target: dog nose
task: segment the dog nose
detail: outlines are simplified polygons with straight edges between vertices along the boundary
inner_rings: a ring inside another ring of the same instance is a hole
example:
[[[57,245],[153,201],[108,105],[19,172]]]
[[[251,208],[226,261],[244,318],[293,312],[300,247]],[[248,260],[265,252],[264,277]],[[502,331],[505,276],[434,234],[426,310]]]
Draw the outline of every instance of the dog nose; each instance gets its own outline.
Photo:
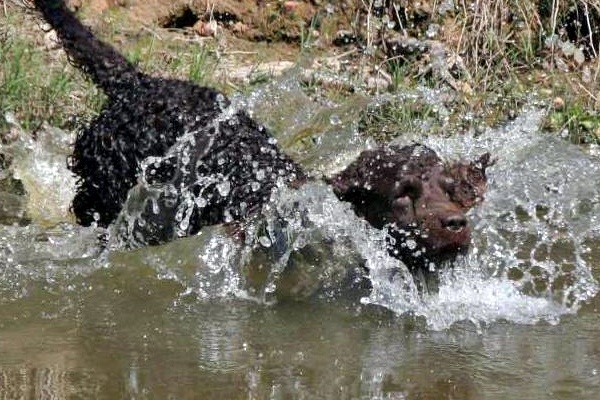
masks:
[[[455,214],[442,218],[442,226],[447,229],[453,231],[458,232],[467,226],[467,220],[465,216],[459,214]]]

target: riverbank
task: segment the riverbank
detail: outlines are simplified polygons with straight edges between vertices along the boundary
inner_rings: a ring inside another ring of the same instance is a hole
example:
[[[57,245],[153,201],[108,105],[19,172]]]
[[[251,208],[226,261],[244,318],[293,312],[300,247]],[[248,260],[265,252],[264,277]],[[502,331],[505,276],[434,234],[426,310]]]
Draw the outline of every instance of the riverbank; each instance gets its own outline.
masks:
[[[99,36],[116,46],[142,69],[150,73],[186,79],[217,87],[229,94],[251,90],[294,68],[306,92],[328,102],[340,102],[350,93],[363,92],[367,95],[429,89],[437,91],[436,105],[418,96],[399,101],[383,102],[366,110],[360,120],[360,129],[378,139],[389,140],[412,121],[425,119],[430,133],[456,134],[485,125],[492,126],[514,117],[522,105],[533,101],[550,110],[544,125],[548,130],[561,133],[575,143],[599,143],[600,133],[598,86],[600,67],[596,54],[598,50],[598,10],[586,2],[566,2],[554,8],[551,1],[481,1],[468,7],[456,1],[401,2],[383,1],[262,1],[256,1],[70,0],[71,5]],[[35,14],[18,0],[9,0],[4,5],[0,33],[0,89],[1,131],[6,142],[12,118],[27,130],[35,131],[44,120],[54,126],[72,129],[95,113],[103,102],[102,94],[69,65],[52,32],[41,25]]]

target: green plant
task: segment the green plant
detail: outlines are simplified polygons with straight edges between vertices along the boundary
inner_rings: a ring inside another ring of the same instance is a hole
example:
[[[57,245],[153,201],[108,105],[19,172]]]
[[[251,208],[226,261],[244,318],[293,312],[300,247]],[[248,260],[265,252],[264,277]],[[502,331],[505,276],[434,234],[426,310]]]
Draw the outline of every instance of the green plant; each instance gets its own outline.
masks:
[[[543,129],[554,132],[558,132],[566,136],[569,141],[576,144],[589,144],[591,143],[600,144],[600,116],[595,112],[591,111],[579,104],[566,105],[549,113],[545,119],[543,125]]]
[[[315,40],[314,33],[316,31],[319,21],[316,16],[311,18],[310,22],[307,27],[303,21],[299,21],[300,41],[300,49],[302,50],[307,49],[311,47],[314,40]]]
[[[401,60],[397,58],[393,58],[386,60],[387,69],[390,75],[391,79],[391,84],[390,89],[395,91],[404,86],[405,84],[405,80],[408,74],[408,68],[406,64]]]
[[[79,100],[73,100],[72,95],[74,90],[82,88],[79,92],[85,103],[99,105],[102,100],[97,91],[89,90],[91,85],[83,80],[82,76],[69,67],[62,64],[49,66],[44,53],[30,42],[17,37],[7,37],[0,41],[0,112],[3,114],[9,111],[14,113],[23,128],[28,129],[38,125],[45,120],[54,125],[62,126],[72,114],[79,113]],[[86,111],[92,113],[99,109],[95,107]]]
[[[0,70],[0,109],[4,112],[11,108],[21,99],[28,94],[30,84],[25,67],[31,63],[32,59],[32,55],[27,47],[25,43],[10,39],[0,41],[0,64],[2,67]]]
[[[421,98],[408,98],[401,100],[396,99],[379,104],[369,106],[361,112],[358,124],[358,129],[364,134],[371,137],[380,142],[387,142],[406,132],[422,130],[422,124],[427,124],[431,133],[441,130],[442,122],[438,119],[439,115],[431,105],[426,103]]]
[[[207,80],[208,75],[212,72],[212,68],[209,68],[209,53],[208,49],[204,46],[195,46],[191,54],[191,63],[189,69],[188,76],[189,80],[199,84],[205,84]]]

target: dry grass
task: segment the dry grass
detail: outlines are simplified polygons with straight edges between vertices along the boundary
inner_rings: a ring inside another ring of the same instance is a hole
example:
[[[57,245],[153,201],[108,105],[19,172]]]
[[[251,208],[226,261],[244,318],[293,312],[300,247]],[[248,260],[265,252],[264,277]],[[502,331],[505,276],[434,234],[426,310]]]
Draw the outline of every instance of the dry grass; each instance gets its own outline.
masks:
[[[534,92],[549,103],[557,96],[563,100],[562,117],[551,126],[584,127],[600,107],[600,27],[600,0],[453,0],[454,8],[444,8],[449,2],[438,0],[409,1],[333,0],[321,6],[307,1],[292,11],[286,10],[282,2],[266,2],[260,8],[255,1],[194,1],[185,3],[198,5],[198,15],[204,15],[209,5],[222,7],[221,12],[240,13],[235,17],[249,29],[243,34],[224,24],[216,38],[206,38],[164,30],[148,21],[140,24],[139,15],[158,11],[140,0],[130,0],[134,8],[113,7],[99,15],[87,15],[99,35],[117,46],[146,72],[192,80],[227,90],[232,85],[223,78],[223,54],[238,52],[245,60],[235,60],[240,64],[248,64],[249,54],[272,54],[276,40],[287,42],[285,59],[290,60],[307,51],[329,54],[352,54],[347,57],[340,57],[339,62],[361,79],[364,73],[385,75],[390,82],[388,91],[399,91],[418,85],[449,89],[455,93],[454,113],[459,114],[466,111],[487,122],[500,120],[509,115]],[[39,37],[39,27],[33,28],[0,45],[0,105],[3,111],[12,110],[23,120],[37,123],[46,115],[59,125],[75,112],[72,104],[81,105],[82,93],[94,93],[77,72],[67,67],[64,59],[54,60],[47,74],[42,72],[48,62],[48,54],[33,37]],[[399,38],[416,38],[426,48],[411,54],[389,54],[389,41]],[[20,0],[7,0],[3,4],[2,31],[15,31],[20,22],[10,16],[19,13]],[[337,49],[331,45],[339,31],[351,32],[358,40],[350,49]],[[577,20],[579,24],[579,37],[572,38],[565,23],[569,18]],[[99,97],[95,95],[83,102],[95,109]],[[257,43],[247,38],[262,35],[267,43]],[[152,4],[163,4],[167,0],[152,0]],[[433,35],[428,31],[437,26]]]

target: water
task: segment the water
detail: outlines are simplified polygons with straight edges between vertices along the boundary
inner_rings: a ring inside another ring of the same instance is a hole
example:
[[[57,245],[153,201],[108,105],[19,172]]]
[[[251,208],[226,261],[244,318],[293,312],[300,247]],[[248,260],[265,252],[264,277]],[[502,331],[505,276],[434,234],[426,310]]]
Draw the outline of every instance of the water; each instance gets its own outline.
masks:
[[[498,161],[489,171],[489,189],[485,201],[468,215],[474,226],[472,249],[441,281],[438,293],[421,294],[403,265],[386,254],[381,233],[361,221],[322,184],[313,182],[297,190],[281,187],[275,194],[263,217],[249,223],[244,241],[222,226],[207,228],[198,236],[151,248],[124,250],[117,245],[103,252],[96,243],[103,230],[72,226],[66,213],[72,187],[63,169],[62,146],[20,146],[28,150],[16,155],[19,177],[44,194],[62,188],[50,203],[47,195],[31,196],[28,210],[49,210],[31,214],[33,224],[0,227],[0,398],[128,398],[417,399],[596,398],[600,384],[600,325],[598,292],[600,208],[599,158],[538,129],[543,112],[532,106],[506,126],[443,139],[406,134],[398,142],[421,141],[447,158],[473,158],[489,150]],[[356,111],[372,100],[360,96],[342,105],[312,103],[291,80],[235,100],[271,126],[287,128],[276,139],[315,174],[328,173],[348,162],[359,150],[373,145],[356,134]],[[364,261],[371,272],[372,292],[348,291],[348,267]],[[56,142],[58,132],[48,131],[48,143]]]

